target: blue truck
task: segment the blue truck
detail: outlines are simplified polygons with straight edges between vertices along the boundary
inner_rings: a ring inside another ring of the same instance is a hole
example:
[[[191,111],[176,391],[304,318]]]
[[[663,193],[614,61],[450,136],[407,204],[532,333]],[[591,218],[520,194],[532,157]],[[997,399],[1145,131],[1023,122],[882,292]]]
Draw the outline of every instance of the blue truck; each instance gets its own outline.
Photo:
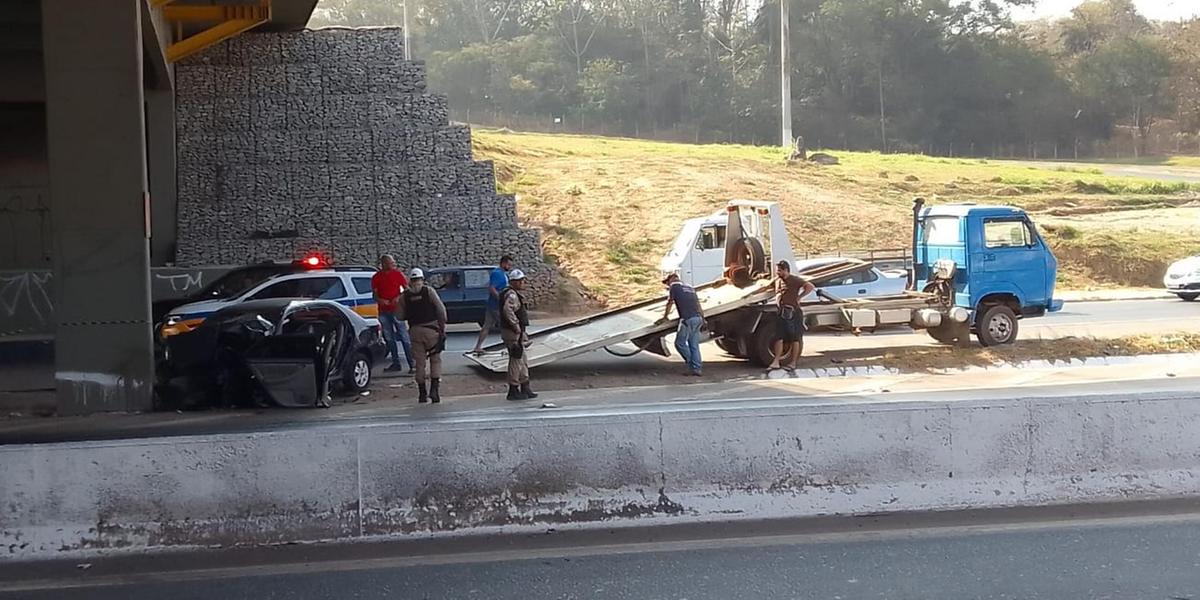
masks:
[[[988,346],[1009,343],[1016,339],[1020,319],[1041,316],[1061,310],[1063,302],[1054,298],[1058,262],[1028,215],[1022,209],[1001,206],[957,205],[927,207],[919,200],[914,203],[914,276],[918,290],[943,296],[951,305],[971,310],[970,322],[951,328],[930,329],[931,335],[945,343],[959,343],[974,331],[981,344]]]
[[[888,296],[840,298],[821,288],[835,288],[867,263],[852,258],[802,267],[799,272],[819,289],[801,302],[808,331],[843,331],[858,334],[900,326],[925,331],[942,344],[968,344],[973,333],[985,347],[1015,342],[1021,320],[1061,310],[1062,302],[1053,298],[1058,263],[1027,214],[1018,208],[964,204],[928,207],[920,200],[914,202],[912,232],[914,264],[906,291]],[[784,260],[797,264],[779,204],[774,202],[735,200],[727,203],[725,224],[710,237],[722,240],[724,269],[719,279],[695,285],[707,320],[707,336],[728,353],[763,367],[772,363],[777,320],[772,279],[776,262]],[[527,355],[531,367],[602,348],[619,355],[630,355],[628,350],[615,351],[612,346],[669,355],[665,339],[677,326],[676,318],[662,319],[667,300],[663,295],[532,333]],[[507,367],[503,347],[496,345],[467,358],[493,371],[502,372]]]
[[[860,333],[900,326],[926,331],[938,342],[957,345],[969,344],[972,333],[984,347],[1015,342],[1021,319],[1041,316],[1061,310],[1063,302],[1054,298],[1058,262],[1026,212],[1018,208],[967,204],[928,206],[920,199],[914,201],[912,227],[913,263],[908,290],[898,295],[867,298],[838,298],[820,289],[802,303],[809,331],[846,331]],[[726,238],[726,274],[742,273],[742,285],[768,277],[771,265],[793,256],[778,208],[774,203],[730,202]],[[775,319],[762,317],[775,311],[773,303],[765,302],[724,315],[709,324],[718,345],[729,353],[764,366],[772,361],[770,342],[775,336]],[[838,282],[845,273],[861,268],[862,262],[850,259],[801,273],[818,288]]]

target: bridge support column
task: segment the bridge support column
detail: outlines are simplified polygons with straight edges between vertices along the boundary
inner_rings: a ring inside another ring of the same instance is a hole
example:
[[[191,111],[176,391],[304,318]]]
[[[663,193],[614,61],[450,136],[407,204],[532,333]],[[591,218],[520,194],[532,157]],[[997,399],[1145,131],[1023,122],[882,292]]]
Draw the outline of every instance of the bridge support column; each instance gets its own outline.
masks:
[[[148,212],[141,0],[56,0],[42,2],[53,255],[56,295],[56,384],[59,415],[152,408],[153,358],[150,321]]]
[[[155,89],[146,91],[146,114],[149,172],[151,223],[151,261],[154,266],[163,266],[174,261],[177,226],[176,134],[174,90],[168,89]]]

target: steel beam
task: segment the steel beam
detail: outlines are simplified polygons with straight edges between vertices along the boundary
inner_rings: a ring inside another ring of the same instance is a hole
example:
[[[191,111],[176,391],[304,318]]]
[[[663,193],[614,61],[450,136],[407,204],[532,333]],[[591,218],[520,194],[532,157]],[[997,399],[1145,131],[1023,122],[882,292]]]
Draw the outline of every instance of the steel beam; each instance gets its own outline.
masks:
[[[269,21],[271,17],[270,0],[261,0],[259,5],[226,6],[218,5],[208,6],[174,5],[164,6],[162,10],[165,18],[176,26],[179,33],[175,42],[168,47],[166,54],[169,61],[173,63],[218,43]],[[182,34],[184,23],[216,23],[211,26],[196,33],[186,36]]]

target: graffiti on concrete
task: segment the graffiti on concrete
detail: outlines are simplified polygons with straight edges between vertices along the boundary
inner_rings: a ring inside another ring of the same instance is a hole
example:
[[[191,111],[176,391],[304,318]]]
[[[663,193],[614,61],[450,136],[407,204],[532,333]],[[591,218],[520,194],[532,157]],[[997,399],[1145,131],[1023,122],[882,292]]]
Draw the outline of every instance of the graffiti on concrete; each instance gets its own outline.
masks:
[[[154,273],[155,283],[155,290],[160,287],[159,282],[166,282],[172,292],[179,294],[185,294],[202,288],[204,284],[204,271],[200,270],[194,270],[175,273]]]
[[[52,324],[54,312],[52,298],[52,273],[47,271],[28,271],[26,272],[0,272],[0,335],[13,335],[23,333],[39,333],[45,330],[48,325]]]
[[[4,234],[0,236],[6,243],[0,244],[0,260],[10,265],[24,265],[43,264],[51,259],[50,209],[48,192],[45,187],[24,187],[7,187],[0,189],[0,229]]]

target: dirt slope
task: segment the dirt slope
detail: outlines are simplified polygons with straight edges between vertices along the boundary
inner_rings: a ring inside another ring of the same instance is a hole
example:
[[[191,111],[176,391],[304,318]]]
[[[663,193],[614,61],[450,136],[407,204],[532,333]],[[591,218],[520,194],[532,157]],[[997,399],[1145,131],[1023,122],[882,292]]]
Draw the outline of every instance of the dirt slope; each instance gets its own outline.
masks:
[[[610,304],[639,298],[658,286],[658,262],[671,245],[683,220],[712,213],[733,197],[781,201],[795,249],[813,253],[907,246],[911,198],[920,195],[934,202],[971,202],[1019,205],[1032,211],[1064,263],[1061,286],[1075,288],[1157,284],[1167,261],[1200,250],[1199,187],[1185,182],[1161,182],[1106,176],[1085,164],[1045,169],[1001,162],[839,152],[840,165],[824,167],[808,163],[787,163],[781,149],[728,145],[689,145],[584,136],[527,134],[476,129],[473,137],[476,157],[495,160],[501,191],[517,194],[522,221],[543,229],[547,258],[581,282],[592,296]],[[1129,254],[1129,260],[1114,260],[1113,254]]]

